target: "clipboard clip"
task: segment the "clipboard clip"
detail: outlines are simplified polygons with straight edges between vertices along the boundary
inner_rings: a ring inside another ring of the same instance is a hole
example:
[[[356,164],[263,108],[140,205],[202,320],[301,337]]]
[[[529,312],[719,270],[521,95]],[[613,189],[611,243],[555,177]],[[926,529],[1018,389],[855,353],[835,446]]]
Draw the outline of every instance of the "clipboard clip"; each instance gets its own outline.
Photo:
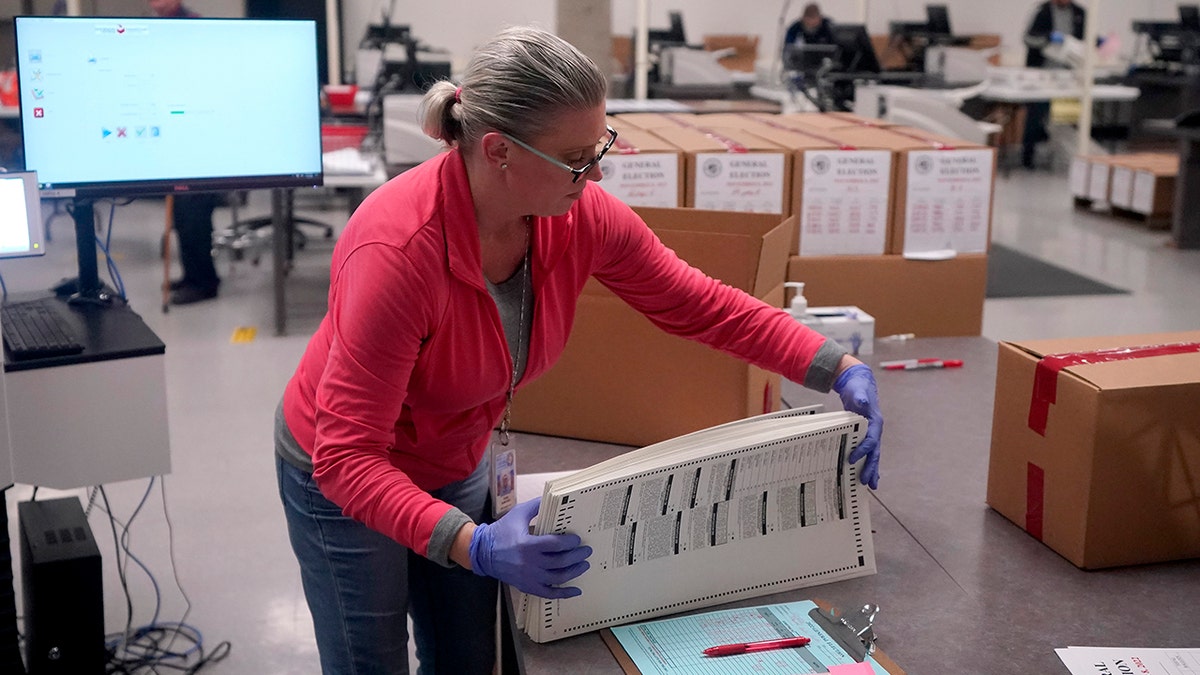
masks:
[[[873,604],[865,604],[855,612],[839,614],[836,609],[824,610],[818,607],[811,610],[808,615],[853,658],[859,662],[864,661],[868,655],[874,653],[876,636],[872,626],[879,607]]]

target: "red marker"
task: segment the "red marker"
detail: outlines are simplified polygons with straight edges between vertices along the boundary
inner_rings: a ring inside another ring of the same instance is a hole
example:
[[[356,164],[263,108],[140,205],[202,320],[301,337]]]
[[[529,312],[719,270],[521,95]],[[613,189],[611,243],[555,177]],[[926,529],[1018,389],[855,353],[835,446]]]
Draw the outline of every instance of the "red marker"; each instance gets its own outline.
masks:
[[[729,644],[711,647],[704,650],[705,655],[711,657],[727,656],[752,652],[799,647],[807,646],[811,640],[806,637],[792,637],[787,638],[754,642]]]
[[[956,368],[964,366],[963,360],[944,359],[910,359],[898,361],[887,361],[880,364],[881,368],[888,370],[916,370],[927,369]]]

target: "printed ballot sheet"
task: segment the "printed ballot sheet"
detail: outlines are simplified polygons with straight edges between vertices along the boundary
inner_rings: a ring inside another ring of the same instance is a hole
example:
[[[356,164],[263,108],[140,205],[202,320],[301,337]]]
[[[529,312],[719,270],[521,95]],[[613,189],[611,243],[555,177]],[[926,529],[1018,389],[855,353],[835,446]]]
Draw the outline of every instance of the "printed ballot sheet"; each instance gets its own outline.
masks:
[[[535,529],[538,534],[576,532],[593,550],[590,570],[570,583],[583,590],[580,597],[559,600],[525,597],[524,629],[534,641],[543,642],[609,626],[770,593],[874,573],[875,565],[865,493],[857,480],[858,466],[847,464],[846,457],[865,434],[866,420],[850,412],[800,416],[762,416],[665,441],[621,456],[547,484]]]
[[[1200,648],[1193,649],[1121,648],[1113,647],[1070,647],[1056,649],[1056,653],[1072,675],[1200,675]]]
[[[724,675],[752,675],[760,673],[823,673],[831,671],[830,666],[856,662],[808,613],[818,606],[810,601],[796,602],[713,612],[616,627],[611,632],[643,675],[682,675],[701,674]],[[717,645],[778,639],[798,636],[808,637],[811,641],[807,646],[718,657],[704,656],[703,650]],[[884,667],[868,655],[866,672],[887,675]]]

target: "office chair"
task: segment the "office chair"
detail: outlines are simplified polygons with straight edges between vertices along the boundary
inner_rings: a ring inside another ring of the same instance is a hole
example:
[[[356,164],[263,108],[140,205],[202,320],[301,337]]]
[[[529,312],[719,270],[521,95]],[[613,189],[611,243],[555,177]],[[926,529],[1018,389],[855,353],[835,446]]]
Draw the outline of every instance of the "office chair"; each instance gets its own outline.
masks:
[[[213,242],[213,257],[227,251],[233,260],[239,261],[249,257],[253,265],[258,265],[264,253],[271,250],[273,233],[271,214],[245,219],[239,218],[239,208],[247,205],[248,191],[240,190],[228,194],[227,201],[231,214],[231,226],[218,231],[214,229]],[[307,226],[318,229],[323,239],[333,239],[334,228],[326,223],[292,214],[291,221],[295,227],[292,232],[294,248],[302,250],[307,246],[308,236],[298,226]]]

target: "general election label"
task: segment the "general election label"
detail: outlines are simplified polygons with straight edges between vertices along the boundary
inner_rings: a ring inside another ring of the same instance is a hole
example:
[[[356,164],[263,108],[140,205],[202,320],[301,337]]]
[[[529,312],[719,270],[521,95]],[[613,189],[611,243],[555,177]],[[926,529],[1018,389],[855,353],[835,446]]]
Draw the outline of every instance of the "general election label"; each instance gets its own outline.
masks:
[[[885,253],[890,197],[891,153],[887,151],[863,150],[810,151],[805,154],[802,200],[800,206],[800,255],[856,254],[876,255]]]
[[[701,209],[783,214],[784,178],[784,154],[772,153],[696,153],[695,208]]]
[[[938,150],[909,152],[905,214],[904,254],[950,249],[960,253],[983,252],[987,251],[993,177],[993,151],[989,149],[974,150]]]
[[[602,179],[598,184],[608,192],[630,206],[673,208],[682,206],[679,202],[679,155],[672,153],[642,153],[626,155],[608,155],[601,163]]]

